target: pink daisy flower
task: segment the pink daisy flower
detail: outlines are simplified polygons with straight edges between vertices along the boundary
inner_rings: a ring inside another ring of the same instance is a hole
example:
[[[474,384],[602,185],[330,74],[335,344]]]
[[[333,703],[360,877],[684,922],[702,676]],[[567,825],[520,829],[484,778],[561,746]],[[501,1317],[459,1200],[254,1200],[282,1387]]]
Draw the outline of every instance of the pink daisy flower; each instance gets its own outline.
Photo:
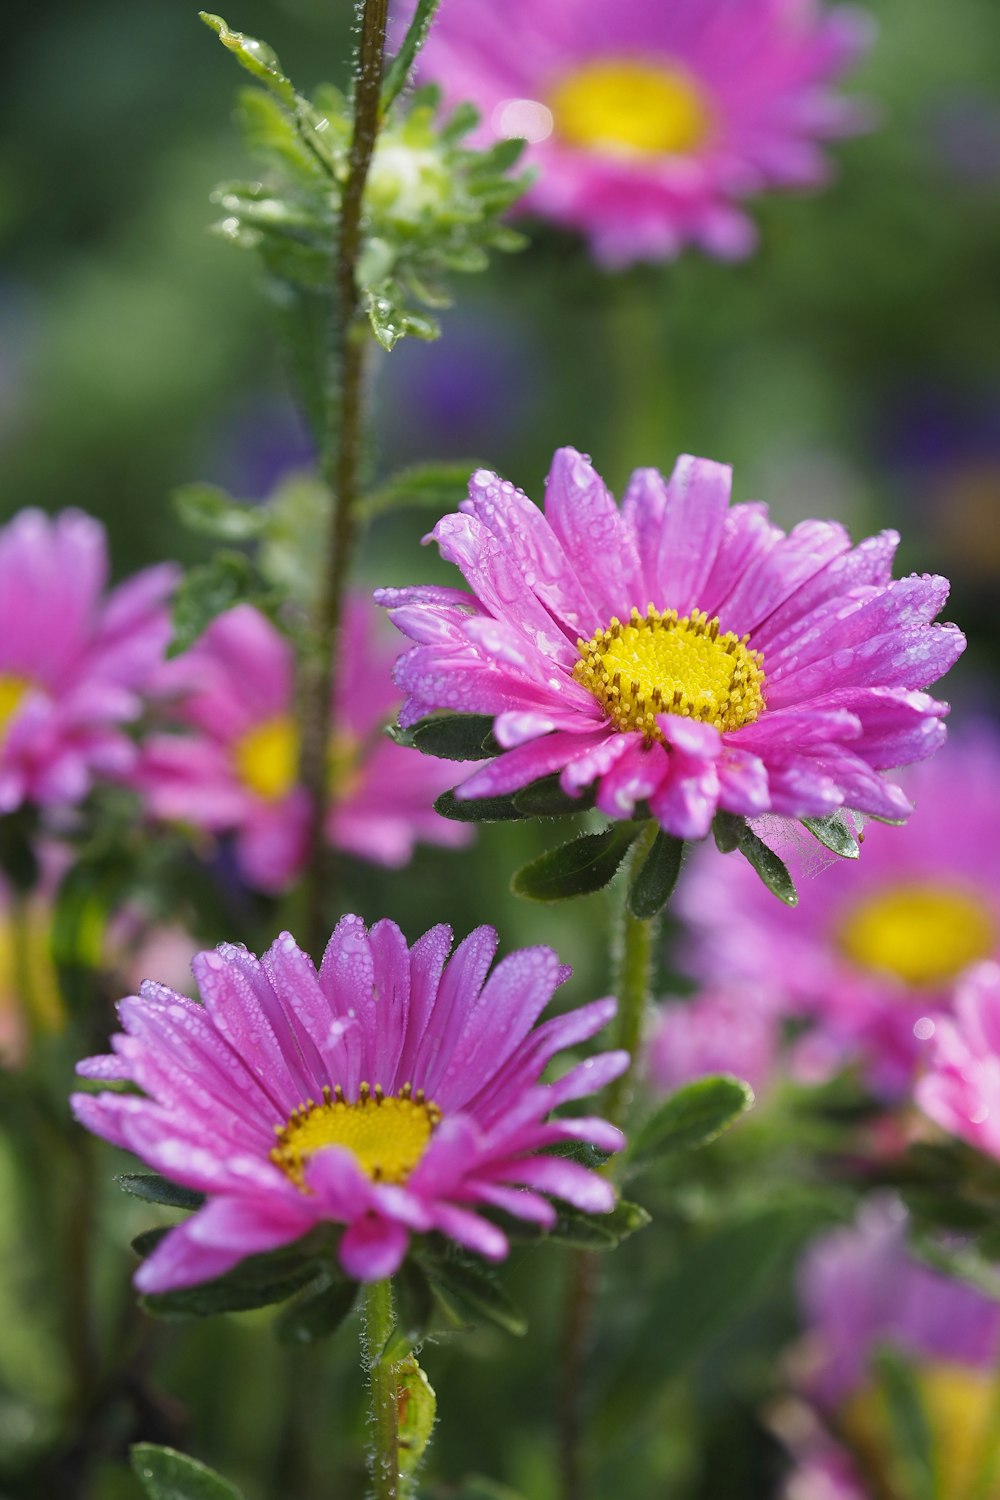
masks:
[[[346,1225],[338,1253],[346,1273],[362,1280],[379,1280],[399,1268],[412,1233],[435,1231],[494,1261],[507,1255],[508,1239],[480,1210],[493,1207],[544,1227],[556,1221],[548,1192],[591,1214],[611,1211],[615,1194],[605,1178],[564,1157],[538,1153],[559,1142],[584,1141],[611,1152],[623,1144],[619,1131],[599,1118],[550,1118],[555,1107],[600,1089],[627,1067],[627,1053],[607,1052],[577,1065],[553,1084],[540,1083],[542,1072],[558,1051],[590,1039],[614,1015],[615,1001],[603,999],[535,1027],[538,1017],[570,972],[547,947],[524,949],[506,956],[487,978],[498,940],[492,928],[480,927],[461,943],[449,961],[451,930],[435,926],[410,949],[396,924],[382,920],[368,932],[359,917],[346,916],[331,937],[319,971],[286,932],[261,959],[231,944],[195,956],[194,969],[203,1005],[151,982],[118,1006],[124,1034],[113,1037],[114,1054],[81,1062],[83,1077],[130,1082],[145,1094],[75,1094],[72,1105],[83,1124],[176,1182],[209,1196],[205,1206],[166,1237],[135,1275],[142,1292],[161,1292],[216,1277],[248,1255],[290,1243],[321,1222]]]
[[[950,742],[941,755],[909,773],[906,785],[917,805],[905,828],[868,825],[859,861],[838,861],[797,882],[799,901],[793,914],[772,899],[742,861],[693,858],[679,894],[677,909],[695,930],[686,964],[691,972],[730,984],[749,980],[778,992],[786,1011],[812,1016],[816,1027],[805,1043],[811,1062],[826,1071],[860,1059],[874,1088],[890,1096],[907,1091],[933,1014],[950,1009],[956,983],[972,964],[1000,955],[1000,743],[992,733],[981,730]]]
[[[376,596],[415,645],[398,661],[395,680],[408,694],[400,719],[407,726],[438,710],[495,715],[493,734],[504,750],[456,789],[458,799],[501,796],[557,772],[563,792],[576,797],[593,786],[598,809],[615,820],[650,814],[677,839],[702,840],[719,810],[739,815],[823,816],[845,806],[885,818],[904,819],[911,804],[881,771],[926,756],[943,742],[946,707],[921,691],[960,655],[965,639],[954,626],[931,624],[947,597],[947,582],[935,577],[891,578],[897,535],[886,532],[854,548],[841,525],[807,520],[786,536],[757,502],[729,507],[731,472],[726,465],[684,456],[667,482],[652,468],[633,473],[620,510],[588,460],[570,447],[557,451],[548,478],[544,514],[513,485],[484,470],[474,473],[462,513],[444,516],[432,534],[445,558],[460,568],[472,592],[436,587],[380,590]]]
[[[298,733],[292,715],[295,667],[292,645],[262,614],[243,604],[216,618],[191,650],[166,664],[157,681],[162,693],[176,696],[170,716],[186,732],[152,734],[145,747],[136,781],[153,815],[215,832],[235,832],[238,864],[246,880],[265,891],[281,891],[297,876],[306,856],[309,813],[308,795],[298,781]],[[451,785],[460,770],[393,744],[381,731],[400,700],[390,675],[395,652],[378,638],[378,613],[363,595],[349,600],[345,621],[335,738],[329,751],[332,800],[326,833],[332,845],[369,860],[397,868],[409,859],[417,839],[453,847],[466,843],[473,831],[442,819],[433,809],[434,798]]]
[[[1000,1309],[987,1295],[918,1263],[906,1250],[906,1214],[895,1201],[880,1198],[863,1205],[855,1225],[830,1232],[814,1245],[804,1260],[799,1290],[807,1329],[801,1356],[800,1388],[824,1425],[811,1432],[803,1422],[798,1487],[790,1489],[787,1500],[809,1500],[896,1493],[892,1479],[899,1456],[879,1383],[877,1356],[889,1347],[910,1362],[931,1435],[942,1496],[971,1494],[974,1475],[995,1441],[996,1363],[1000,1348]],[[833,1445],[831,1428],[844,1447]]]
[[[1000,966],[994,961],[980,965],[967,975],[956,996],[953,1017],[939,1017],[925,1029],[929,1070],[916,1086],[917,1104],[946,1131],[963,1139],[989,1155],[1000,1159]]]
[[[171,635],[165,601],[177,574],[167,564],[146,570],[105,595],[109,568],[104,528],[90,517],[72,510],[53,517],[28,508],[0,530],[0,815],[28,801],[51,808],[81,802],[97,776],[120,778],[134,765],[135,746],[122,727],[140,716],[144,691]]]
[[[614,0],[505,0],[445,0],[421,57],[421,78],[441,85],[449,105],[470,99],[481,113],[480,144],[510,137],[528,138],[527,160],[539,168],[538,179],[521,206],[587,237],[597,259],[610,267],[673,258],[688,242],[722,258],[744,257],[755,245],[755,230],[739,201],[767,189],[810,188],[826,182],[830,170],[818,143],[865,127],[866,113],[834,92],[833,85],[866,49],[872,28],[864,15],[841,6],[824,11],[814,0],[639,0],[625,7]]]

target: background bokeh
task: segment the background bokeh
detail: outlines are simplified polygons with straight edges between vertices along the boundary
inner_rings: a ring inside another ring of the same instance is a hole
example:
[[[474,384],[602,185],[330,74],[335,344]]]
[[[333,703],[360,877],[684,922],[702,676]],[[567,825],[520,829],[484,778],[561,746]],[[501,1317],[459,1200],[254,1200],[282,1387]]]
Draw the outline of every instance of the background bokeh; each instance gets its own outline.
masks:
[[[902,568],[949,573],[955,584],[949,615],[970,632],[970,650],[948,685],[958,714],[993,711],[1000,644],[1000,27],[995,0],[870,0],[880,36],[855,85],[873,100],[875,130],[836,149],[838,177],[822,194],[760,202],[761,252],[735,269],[691,254],[676,265],[613,276],[596,271],[573,240],[538,228],[530,249],[463,283],[438,345],[407,342],[375,362],[376,472],[428,457],[485,461],[538,497],[552,448],[568,442],[588,453],[616,489],[634,465],[669,465],[682,449],[735,464],[735,499],[766,498],[782,525],[809,516],[842,518],[856,535],[890,524],[903,531]],[[253,261],[207,233],[214,182],[246,169],[230,108],[239,81],[231,60],[181,0],[49,0],[6,16],[0,99],[0,513],[80,506],[107,522],[117,574],[165,557],[195,562],[205,547],[178,525],[168,499],[175,486],[198,477],[254,500],[310,458],[307,434],[290,398],[271,313]],[[600,1438],[616,1496],[750,1497],[768,1493],[777,1456],[744,1397],[791,1329],[787,1268],[810,1222],[801,1201],[715,1243],[715,1282],[696,1276],[675,1246],[654,1310],[664,1331],[655,1369],[638,1361],[629,1267],[656,1252],[639,1237],[615,1266],[616,1318],[600,1370],[618,1394]],[[278,1350],[258,1314],[182,1329],[164,1325],[144,1334],[155,1401],[147,1435],[182,1441],[245,1487],[248,1499],[360,1495],[363,1481],[350,1456],[362,1422],[352,1350]],[[553,1461],[541,1418],[552,1399],[548,1366],[555,1256],[520,1253],[507,1281],[536,1316],[528,1340],[504,1351],[504,1380],[494,1378],[498,1333],[435,1347],[426,1361],[446,1416],[436,1440],[434,1471],[448,1479],[475,1465],[530,1497],[545,1495]],[[411,937],[445,917],[460,931],[484,919],[497,923],[504,948],[545,939],[575,966],[574,1001],[602,993],[610,981],[602,896],[569,910],[526,907],[507,894],[509,871],[553,839],[545,827],[487,827],[469,857],[424,849],[402,875],[351,866],[347,902],[369,918],[392,912]],[[0,1211],[0,1466],[49,1440],[65,1383],[46,1251]],[[225,19],[271,42],[300,86],[346,81],[351,11],[348,1],[246,0]],[[419,540],[429,516],[411,512],[378,522],[368,542],[362,572],[374,584],[445,576]],[[156,1213],[121,1197],[102,1171],[107,1315],[125,1317],[127,1260],[120,1247]],[[650,1458],[645,1481],[620,1479],[621,1445],[642,1439]],[[108,1500],[137,1493],[110,1458],[92,1494]],[[19,1189],[5,1150],[0,1152],[0,1205],[16,1202]]]

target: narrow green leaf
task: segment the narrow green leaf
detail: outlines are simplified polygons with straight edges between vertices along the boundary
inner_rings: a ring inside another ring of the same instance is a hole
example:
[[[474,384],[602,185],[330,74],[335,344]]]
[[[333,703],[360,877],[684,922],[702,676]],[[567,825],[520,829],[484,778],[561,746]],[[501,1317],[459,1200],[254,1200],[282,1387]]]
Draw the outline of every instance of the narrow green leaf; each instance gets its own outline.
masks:
[[[430,342],[440,336],[440,327],[436,320],[417,313],[405,306],[397,286],[389,281],[366,289],[364,293],[365,308],[374,335],[384,349],[391,351],[400,338],[408,335]]]
[[[557,773],[530,784],[514,794],[515,804],[524,817],[553,817],[575,815],[588,810],[594,805],[595,793],[591,788],[574,798],[563,791],[559,783],[559,775]]]
[[[223,1276],[189,1287],[170,1292],[142,1297],[142,1304],[152,1314],[167,1319],[195,1318],[253,1309],[282,1302],[328,1271],[328,1256],[320,1256],[313,1243],[306,1241],[280,1250],[248,1257]],[[163,1231],[155,1230],[138,1237],[132,1244],[139,1254],[148,1254],[162,1236]]]
[[[720,811],[715,816],[712,827],[716,845],[723,854],[735,851],[739,846],[739,841],[742,830],[746,827],[746,820],[736,815]]]
[[[684,842],[660,830],[632,883],[628,895],[628,908],[634,917],[645,920],[655,916],[668,901],[677,883],[684,851]]]
[[[429,509],[443,513],[455,509],[467,494],[470,476],[482,464],[472,460],[444,463],[428,463],[408,467],[391,476],[359,503],[359,512],[369,519],[400,509]]]
[[[180,519],[190,530],[219,539],[238,542],[251,540],[261,535],[268,525],[269,513],[264,507],[244,504],[234,500],[221,488],[203,483],[194,483],[182,487],[173,493],[173,504]]]
[[[767,888],[785,904],[791,907],[798,906],[798,897],[788,869],[778,855],[759,838],[745,823],[738,835],[738,848],[754,869]]]
[[[567,1205],[560,1205],[558,1218],[554,1228],[543,1235],[546,1240],[592,1249],[615,1248],[621,1241],[649,1224],[652,1218],[644,1207],[636,1203],[620,1198],[609,1214],[588,1215]]]
[[[457,761],[470,761],[491,757],[499,753],[500,748],[492,738],[493,718],[489,716],[457,714],[423,720],[408,730],[394,732],[391,736],[399,743],[436,757]]]
[[[124,1191],[143,1200],[176,1208],[195,1210],[205,1202],[205,1195],[174,1183],[157,1174],[129,1174],[119,1174],[115,1180]]]
[[[381,108],[383,113],[387,111],[404,87],[416,58],[426,39],[440,0],[418,0],[414,14],[399,50],[386,68],[381,95]]]
[[[702,1146],[715,1139],[748,1109],[754,1101],[753,1091],[748,1084],[726,1074],[699,1079],[679,1089],[662,1103],[633,1136],[627,1157],[632,1164],[645,1166],[656,1160]]]
[[[250,561],[241,553],[218,553],[211,562],[191,569],[186,573],[174,595],[172,604],[173,638],[167,651],[169,657],[180,654],[194,644],[214,618],[249,597],[253,589],[253,575]]]
[[[557,901],[589,894],[606,886],[615,876],[629,847],[640,831],[640,824],[624,823],[614,825],[600,833],[586,834],[540,856],[516,872],[510,885],[514,893],[535,901]]]
[[[244,1500],[241,1491],[214,1471],[197,1461],[171,1448],[142,1443],[133,1445],[130,1451],[131,1466],[150,1500]]]
[[[216,33],[223,45],[234,54],[239,64],[256,79],[270,89],[285,106],[293,111],[298,107],[299,97],[289,79],[285,76],[275,52],[265,43],[231,29],[222,17],[201,10],[198,17]]]
[[[860,844],[842,813],[838,812],[822,818],[804,818],[800,821],[806,829],[825,847],[843,858],[856,859],[860,856]]]
[[[496,822],[522,820],[524,816],[517,808],[513,795],[458,800],[453,790],[439,795],[434,804],[435,810],[442,816],[459,822]]]
[[[884,1348],[876,1354],[875,1362],[890,1438],[889,1468],[897,1472],[902,1482],[901,1493],[909,1500],[952,1500],[951,1496],[942,1496],[936,1474],[933,1437],[913,1367],[894,1349]]]
[[[316,1288],[308,1288],[281,1313],[275,1324],[275,1332],[279,1342],[289,1346],[307,1345],[328,1338],[337,1332],[352,1311],[357,1297],[358,1287],[356,1282],[338,1278],[331,1283],[328,1275],[323,1277]]]
[[[514,1336],[523,1336],[527,1329],[527,1323],[494,1276],[482,1263],[469,1257],[453,1254],[435,1255],[424,1253],[420,1258],[435,1296],[456,1322],[485,1321],[495,1324]]]
[[[399,1463],[403,1500],[415,1495],[415,1476],[426,1451],[436,1419],[436,1395],[425,1374],[414,1356],[410,1355],[400,1365],[398,1379],[398,1429]]]

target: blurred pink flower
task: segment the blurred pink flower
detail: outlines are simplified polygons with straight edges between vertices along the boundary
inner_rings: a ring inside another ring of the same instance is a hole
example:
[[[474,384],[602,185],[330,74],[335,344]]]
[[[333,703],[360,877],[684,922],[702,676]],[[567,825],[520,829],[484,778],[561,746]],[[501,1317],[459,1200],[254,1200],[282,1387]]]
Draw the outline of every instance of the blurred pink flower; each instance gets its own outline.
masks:
[[[294,879],[305,860],[309,811],[308,796],[298,781],[298,733],[292,717],[295,661],[290,643],[261,613],[242,604],[215,619],[192,649],[164,666],[157,687],[176,701],[165,710],[184,733],[154,733],[145,745],[136,782],[154,815],[215,832],[234,831],[240,872],[252,884],[268,891],[280,891]],[[467,767],[434,760],[390,742],[382,732],[400,698],[390,676],[395,653],[378,638],[378,613],[368,599],[359,594],[349,599],[344,626],[335,737],[329,752],[332,803],[326,833],[335,846],[377,863],[397,867],[409,860],[416,840],[458,847],[473,835],[470,827],[443,819],[433,809],[433,802]]]
[[[555,1053],[595,1036],[614,1014],[615,1001],[603,1000],[534,1025],[568,971],[549,948],[520,949],[501,961],[487,980],[498,938],[489,926],[476,929],[449,958],[452,930],[435,926],[410,949],[396,924],[382,920],[368,932],[359,917],[347,916],[336,926],[319,971],[285,932],[260,961],[242,947],[225,945],[194,959],[202,1005],[151,982],[118,1006],[124,1033],[112,1038],[113,1055],[87,1059],[78,1069],[85,1078],[130,1082],[144,1093],[74,1094],[72,1107],[83,1124],[173,1180],[208,1195],[207,1204],[169,1234],[137,1272],[136,1284],[143,1292],[160,1292],[218,1276],[246,1256],[290,1243],[321,1222],[347,1225],[338,1253],[346,1273],[365,1281],[392,1275],[406,1255],[410,1234],[435,1231],[494,1261],[509,1251],[504,1233],[476,1210],[490,1206],[546,1227],[556,1220],[548,1192],[591,1214],[611,1211],[615,1195],[607,1179],[564,1157],[538,1153],[559,1141],[585,1141],[612,1152],[623,1144],[620,1131],[599,1118],[549,1118],[555,1107],[599,1090],[627,1066],[626,1053],[606,1052],[579,1064],[551,1085],[540,1080]]]
[[[169,639],[170,625],[165,600],[175,580],[175,569],[165,564],[140,573],[105,596],[109,561],[104,530],[94,518],[72,510],[50,518],[37,509],[26,509],[0,530],[0,814],[11,812],[27,800],[51,808],[80,802],[96,777],[122,778],[133,766],[136,748],[122,727],[139,716],[146,687]]]
[[[943,742],[945,706],[921,691],[951,666],[965,646],[957,627],[932,623],[947,597],[947,581],[929,576],[891,579],[896,533],[886,532],[855,547],[838,524],[807,520],[786,536],[758,502],[730,507],[731,469],[723,464],[682,456],[668,482],[652,468],[633,473],[620,509],[587,458],[566,447],[556,452],[548,479],[544,515],[521,491],[486,470],[474,472],[460,514],[446,515],[432,533],[445,559],[459,566],[472,592],[438,587],[389,588],[375,594],[414,645],[396,664],[396,682],[409,694],[400,718],[406,725],[438,710],[495,715],[494,734],[505,751],[459,786],[460,799],[503,795],[556,772],[570,796],[596,784],[596,805],[608,818],[631,819],[644,804],[667,832],[689,841],[706,838],[717,810],[752,816],[769,811],[794,819],[846,807],[889,818],[905,818],[911,803],[881,770],[927,756]]]
[[[874,1089],[895,1096],[910,1088],[922,1038],[933,1025],[932,1016],[950,1008],[956,982],[972,964],[1000,953],[1000,740],[984,727],[951,740],[939,756],[910,772],[905,786],[917,805],[905,828],[867,824],[859,861],[831,860],[829,866],[796,881],[800,900],[794,912],[777,903],[741,859],[692,858],[677,896],[677,909],[695,931],[684,963],[691,972],[728,985],[743,979],[765,984],[783,995],[785,1011],[810,1016],[816,1025],[799,1049],[814,1074],[830,1073],[846,1061],[860,1060]]]
[[[530,141],[527,160],[539,168],[539,179],[522,202],[525,209],[586,235],[597,259],[610,267],[672,258],[689,242],[723,259],[751,252],[757,236],[739,201],[764,190],[812,187],[826,182],[830,170],[818,143],[866,127],[868,112],[836,93],[833,86],[867,48],[872,27],[864,14],[841,6],[825,10],[813,0],[659,0],[515,0],[445,0],[422,55],[420,78],[439,84],[451,105],[470,99],[482,114],[479,142],[522,136]]]
[[[766,1087],[773,1071],[779,1040],[779,1019],[766,994],[758,988],[743,985],[737,989],[709,990],[696,996],[659,1005],[646,1048],[646,1074],[652,1086],[667,1092],[709,1074],[731,1074],[750,1083],[757,1094]]]
[[[925,1031],[929,1070],[917,1083],[916,1098],[921,1108],[945,1130],[965,1140],[990,1155],[1000,1159],[1000,965],[990,961],[969,972],[957,993],[953,1017],[939,1017]]]

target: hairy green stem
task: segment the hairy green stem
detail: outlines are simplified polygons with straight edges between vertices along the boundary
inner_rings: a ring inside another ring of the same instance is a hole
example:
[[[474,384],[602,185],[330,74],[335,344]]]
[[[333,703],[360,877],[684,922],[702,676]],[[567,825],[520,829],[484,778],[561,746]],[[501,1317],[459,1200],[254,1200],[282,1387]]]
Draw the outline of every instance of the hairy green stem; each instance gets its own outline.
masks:
[[[369,1384],[370,1401],[369,1468],[372,1500],[399,1500],[400,1494],[398,1435],[398,1364],[384,1360],[381,1356],[393,1329],[393,1304],[391,1279],[366,1284],[363,1296],[362,1357]]]
[[[360,23],[354,102],[354,124],[348,174],[342,196],[339,231],[333,263],[334,325],[329,378],[328,426],[323,467],[332,502],[325,547],[322,585],[313,623],[314,658],[308,665],[303,682],[301,776],[313,804],[306,878],[306,924],[308,945],[314,952],[325,941],[325,896],[329,861],[324,830],[329,802],[328,752],[338,677],[338,645],[345,593],[357,532],[357,506],[363,433],[364,377],[367,335],[357,281],[357,267],[362,245],[362,210],[366,184],[381,121],[381,96],[388,0],[365,0]]]
[[[584,1500],[587,1490],[583,1448],[583,1399],[586,1388],[586,1369],[599,1293],[599,1258],[596,1252],[580,1251],[572,1259],[564,1318],[558,1422],[561,1500]],[[617,945],[617,979],[618,1013],[614,1045],[630,1053],[630,1067],[606,1089],[601,1113],[615,1124],[622,1125],[632,1097],[635,1063],[640,1051],[644,1021],[649,1002],[653,950],[659,918],[641,919],[632,916],[627,904],[629,885],[651,849],[659,828],[652,819],[633,845],[623,889],[623,903]]]

